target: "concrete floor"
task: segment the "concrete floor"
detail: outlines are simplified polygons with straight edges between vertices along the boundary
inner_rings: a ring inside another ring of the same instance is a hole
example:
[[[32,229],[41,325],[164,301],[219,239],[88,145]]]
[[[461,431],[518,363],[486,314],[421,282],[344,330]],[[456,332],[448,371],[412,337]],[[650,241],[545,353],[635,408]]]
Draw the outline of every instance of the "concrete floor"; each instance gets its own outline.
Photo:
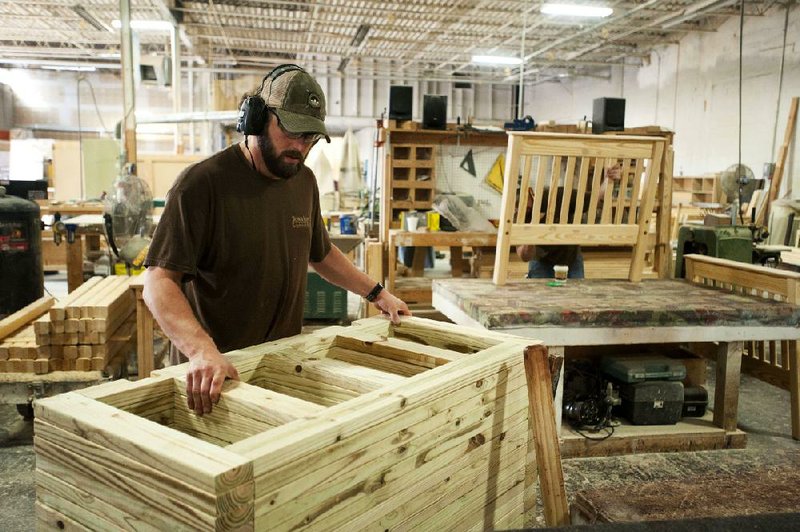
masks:
[[[579,490],[618,486],[624,483],[679,479],[706,472],[743,474],[790,463],[790,458],[800,452],[800,443],[790,438],[789,393],[744,374],[742,378],[739,406],[739,427],[748,433],[747,449],[738,450],[679,453],[656,453],[603,458],[570,459],[563,462],[567,495],[571,497]],[[32,444],[33,438],[32,423],[19,416],[14,405],[0,405],[0,517],[0,530],[8,532],[33,530],[35,526],[34,511],[35,492],[34,485],[35,458]],[[58,296],[61,289],[59,279],[46,283],[50,291]],[[530,516],[530,525],[544,526],[542,515]],[[709,397],[713,399],[713,366],[709,371]]]

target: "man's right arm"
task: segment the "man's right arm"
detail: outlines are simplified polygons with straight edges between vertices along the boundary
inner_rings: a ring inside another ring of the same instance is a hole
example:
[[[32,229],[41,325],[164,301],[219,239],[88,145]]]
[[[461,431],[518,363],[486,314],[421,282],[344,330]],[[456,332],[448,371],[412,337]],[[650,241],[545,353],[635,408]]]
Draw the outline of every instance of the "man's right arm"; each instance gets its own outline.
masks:
[[[179,350],[190,359],[187,371],[187,389],[188,407],[199,415],[211,412],[212,407],[219,399],[222,385],[226,377],[239,379],[237,369],[220,353],[212,339],[197,320],[180,286],[182,274],[173,270],[152,266],[145,271],[143,297],[145,302],[162,329]]]

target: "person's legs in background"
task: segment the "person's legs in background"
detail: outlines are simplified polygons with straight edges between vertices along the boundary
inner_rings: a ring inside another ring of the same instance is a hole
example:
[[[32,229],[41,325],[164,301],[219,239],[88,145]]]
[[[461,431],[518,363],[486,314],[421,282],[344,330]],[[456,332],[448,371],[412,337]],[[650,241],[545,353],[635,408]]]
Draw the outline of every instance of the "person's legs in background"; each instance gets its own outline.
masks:
[[[572,264],[569,265],[568,278],[575,279],[582,279],[585,277],[584,264],[584,260],[582,255],[579,251],[576,257]]]
[[[543,262],[536,260],[532,260],[528,262],[529,268],[527,278],[531,279],[538,278],[554,278],[555,274],[554,275],[553,265]]]

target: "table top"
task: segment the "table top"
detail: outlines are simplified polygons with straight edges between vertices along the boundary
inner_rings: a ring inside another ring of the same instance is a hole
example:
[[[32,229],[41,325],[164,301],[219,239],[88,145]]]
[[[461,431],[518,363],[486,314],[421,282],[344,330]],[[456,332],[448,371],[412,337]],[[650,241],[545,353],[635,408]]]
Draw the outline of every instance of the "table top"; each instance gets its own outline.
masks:
[[[551,287],[546,279],[518,280],[497,287],[488,279],[442,279],[433,281],[433,305],[457,323],[474,325],[493,330],[517,330],[526,336],[547,337],[547,330],[559,329],[561,337],[588,335],[601,329],[609,331],[612,336],[621,336],[622,331],[668,329],[673,331],[703,328],[701,332],[678,336],[674,341],[724,341],[728,335],[732,339],[777,339],[800,338],[800,306],[738,294],[720,289],[695,285],[682,280],[653,279],[635,283],[625,280],[587,279],[578,280],[570,279],[565,286]],[[631,341],[637,344],[643,338]]]
[[[411,246],[464,246],[468,247],[477,246],[496,246],[497,238],[497,232],[469,231],[457,231],[453,232],[445,231],[428,231],[426,230],[412,231],[390,230],[390,242],[392,245]]]

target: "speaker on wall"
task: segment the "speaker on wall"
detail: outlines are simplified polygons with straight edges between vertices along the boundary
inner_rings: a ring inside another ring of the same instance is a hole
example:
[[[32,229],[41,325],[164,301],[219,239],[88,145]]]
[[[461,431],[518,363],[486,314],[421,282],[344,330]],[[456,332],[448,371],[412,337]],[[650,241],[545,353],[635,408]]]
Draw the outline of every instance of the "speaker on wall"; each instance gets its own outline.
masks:
[[[625,98],[614,98],[604,97],[593,99],[592,133],[599,134],[608,131],[624,131]]]
[[[423,104],[423,115],[422,124],[423,128],[432,129],[446,129],[447,109],[447,95],[431,95],[425,94]]]
[[[390,86],[389,111],[389,118],[396,120],[412,120],[413,87],[409,86]]]

